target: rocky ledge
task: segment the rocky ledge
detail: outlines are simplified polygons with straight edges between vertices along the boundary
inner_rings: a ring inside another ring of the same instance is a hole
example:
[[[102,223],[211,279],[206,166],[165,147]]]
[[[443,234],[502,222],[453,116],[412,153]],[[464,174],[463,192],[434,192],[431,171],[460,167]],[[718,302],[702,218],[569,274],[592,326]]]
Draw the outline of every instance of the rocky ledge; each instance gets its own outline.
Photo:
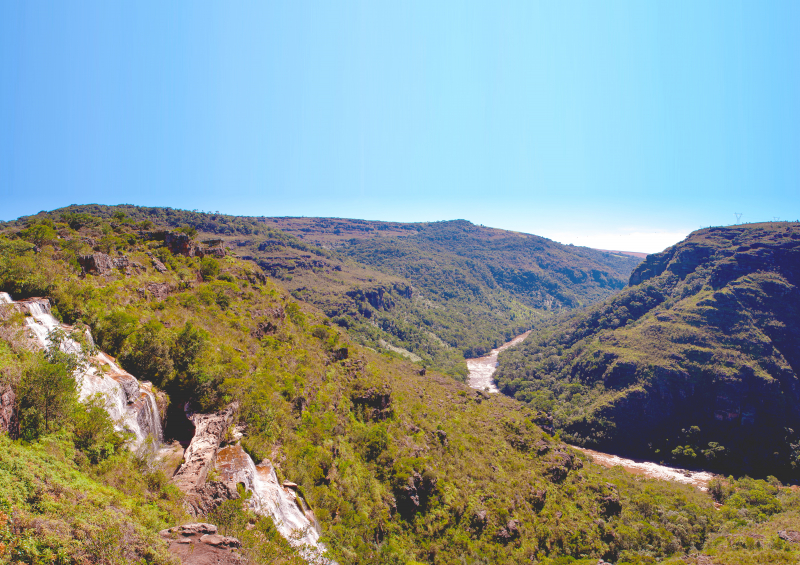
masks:
[[[219,535],[216,525],[205,523],[191,523],[160,531],[161,536],[169,542],[169,552],[180,558],[183,565],[238,565],[246,562],[238,550],[242,547],[240,542],[237,538]]]

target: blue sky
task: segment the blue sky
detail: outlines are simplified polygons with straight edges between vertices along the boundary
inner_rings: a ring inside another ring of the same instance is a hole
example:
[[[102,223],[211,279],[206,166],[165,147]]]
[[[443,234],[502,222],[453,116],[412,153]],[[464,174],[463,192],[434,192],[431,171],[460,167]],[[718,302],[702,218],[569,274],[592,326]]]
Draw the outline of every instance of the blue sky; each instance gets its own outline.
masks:
[[[485,225],[534,233],[567,243],[651,252],[660,250],[698,227],[734,223],[734,212],[743,212],[742,221],[800,218],[800,2],[612,2],[205,2],[8,2],[0,3],[0,220],[76,203],[130,203],[253,215],[331,216],[404,221],[427,221],[462,218]]]

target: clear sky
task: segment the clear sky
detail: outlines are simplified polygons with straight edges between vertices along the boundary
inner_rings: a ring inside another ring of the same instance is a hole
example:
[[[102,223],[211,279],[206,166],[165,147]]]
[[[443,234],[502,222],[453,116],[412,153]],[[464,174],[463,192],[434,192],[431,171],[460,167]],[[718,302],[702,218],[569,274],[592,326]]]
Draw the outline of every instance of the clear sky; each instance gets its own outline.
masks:
[[[732,224],[738,211],[744,221],[800,219],[800,2],[673,1],[497,2],[316,1],[198,2],[34,2],[7,0],[0,4],[0,220],[76,203],[131,203],[250,215],[327,216],[404,221],[427,221],[463,218],[479,224],[534,233],[566,243],[649,252],[661,250],[700,226]]]

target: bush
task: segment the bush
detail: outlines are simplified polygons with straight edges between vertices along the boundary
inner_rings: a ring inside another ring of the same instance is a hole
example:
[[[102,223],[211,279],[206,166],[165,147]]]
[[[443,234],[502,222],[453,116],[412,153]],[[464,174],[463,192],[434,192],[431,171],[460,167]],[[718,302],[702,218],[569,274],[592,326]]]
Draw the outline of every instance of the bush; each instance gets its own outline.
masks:
[[[200,272],[202,276],[205,281],[211,280],[217,277],[220,272],[220,268],[219,264],[217,260],[211,257],[204,257],[200,263]]]

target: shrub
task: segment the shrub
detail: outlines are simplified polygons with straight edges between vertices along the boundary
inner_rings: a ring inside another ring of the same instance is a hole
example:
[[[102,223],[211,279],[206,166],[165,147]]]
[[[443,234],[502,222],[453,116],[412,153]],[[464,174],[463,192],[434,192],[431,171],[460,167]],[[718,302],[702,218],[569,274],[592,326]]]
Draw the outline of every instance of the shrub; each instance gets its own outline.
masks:
[[[200,272],[202,276],[205,281],[211,280],[217,277],[220,271],[220,267],[218,261],[212,257],[204,257],[200,263]]]

